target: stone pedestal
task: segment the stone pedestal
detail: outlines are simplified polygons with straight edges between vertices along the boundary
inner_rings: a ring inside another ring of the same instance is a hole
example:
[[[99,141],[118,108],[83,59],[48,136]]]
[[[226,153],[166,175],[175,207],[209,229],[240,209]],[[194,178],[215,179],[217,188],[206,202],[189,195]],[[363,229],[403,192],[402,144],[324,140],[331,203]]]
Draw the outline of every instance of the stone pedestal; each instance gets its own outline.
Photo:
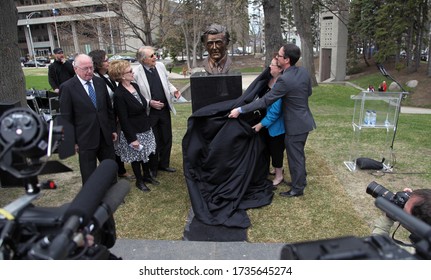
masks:
[[[226,74],[210,75],[205,72],[198,72],[191,75],[190,80],[192,111],[193,112],[205,106],[219,102],[239,98],[242,94],[242,80],[241,73],[230,73]]]

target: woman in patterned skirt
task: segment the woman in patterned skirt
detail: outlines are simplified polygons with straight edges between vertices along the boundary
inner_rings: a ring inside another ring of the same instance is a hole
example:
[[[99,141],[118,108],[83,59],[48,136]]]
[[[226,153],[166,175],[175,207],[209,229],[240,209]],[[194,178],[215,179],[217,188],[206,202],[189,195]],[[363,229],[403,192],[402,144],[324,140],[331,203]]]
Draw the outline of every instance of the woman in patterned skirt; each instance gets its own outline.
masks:
[[[145,182],[151,183],[156,185],[160,184],[150,175],[149,160],[150,156],[155,156],[156,144],[147,113],[147,101],[140,93],[138,85],[133,82],[134,78],[131,64],[127,61],[119,60],[110,62],[109,71],[109,76],[119,84],[114,94],[114,107],[120,123],[121,129],[120,138],[117,151],[123,162],[130,162],[136,179],[136,185],[138,189],[145,192],[150,191]]]

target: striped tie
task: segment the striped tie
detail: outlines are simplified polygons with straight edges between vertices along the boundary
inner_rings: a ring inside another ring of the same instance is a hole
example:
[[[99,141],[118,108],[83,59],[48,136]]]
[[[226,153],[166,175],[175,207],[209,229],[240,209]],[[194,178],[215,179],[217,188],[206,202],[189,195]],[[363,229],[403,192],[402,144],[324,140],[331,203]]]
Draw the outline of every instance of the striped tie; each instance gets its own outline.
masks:
[[[97,107],[96,94],[91,82],[92,81],[87,81],[87,83],[86,83],[88,87],[89,96],[93,103],[93,104],[97,110]]]

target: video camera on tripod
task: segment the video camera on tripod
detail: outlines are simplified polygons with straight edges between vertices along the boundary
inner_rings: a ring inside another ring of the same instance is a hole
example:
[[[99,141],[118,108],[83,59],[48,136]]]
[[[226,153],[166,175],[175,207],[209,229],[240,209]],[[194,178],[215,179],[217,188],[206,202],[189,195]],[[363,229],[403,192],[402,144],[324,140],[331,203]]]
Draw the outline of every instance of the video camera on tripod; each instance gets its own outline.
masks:
[[[409,193],[403,192],[392,193],[384,187],[373,181],[367,187],[366,192],[376,198],[375,205],[380,209],[385,212],[387,216],[398,222],[402,225],[419,240],[413,244],[416,252],[415,254],[411,254],[399,246],[387,236],[379,235],[375,235],[364,238],[360,238],[349,236],[345,237],[284,245],[281,254],[281,260],[353,260],[357,259],[372,260],[381,259],[388,260],[427,259],[431,259],[431,226],[419,219],[409,214],[402,209],[410,197]]]
[[[31,202],[40,195],[40,189],[54,189],[56,185],[39,183],[37,177],[45,165],[52,152],[60,143],[62,139],[62,127],[54,125],[54,120],[50,120],[48,124],[38,115],[28,108],[12,108],[4,113],[0,118],[0,168],[12,174],[16,177],[22,179],[26,194],[0,209],[0,259],[108,259],[117,258],[108,251],[116,242],[115,223],[113,219],[113,214],[130,190],[130,184],[125,180],[121,180],[114,184],[118,168],[116,162],[112,160],[104,160],[93,173],[72,202],[58,207],[36,207]]]

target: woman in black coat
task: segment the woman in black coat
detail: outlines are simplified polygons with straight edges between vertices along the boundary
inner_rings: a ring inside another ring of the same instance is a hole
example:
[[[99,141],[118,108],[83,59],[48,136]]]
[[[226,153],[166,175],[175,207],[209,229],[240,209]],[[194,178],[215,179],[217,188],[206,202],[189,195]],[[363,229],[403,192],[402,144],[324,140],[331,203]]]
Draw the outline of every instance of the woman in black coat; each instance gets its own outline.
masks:
[[[136,186],[143,191],[150,191],[145,182],[156,184],[160,184],[151,175],[149,171],[149,158],[155,155],[156,145],[154,135],[150,126],[150,122],[147,113],[147,101],[140,93],[138,85],[132,82],[134,80],[133,71],[130,62],[121,60],[111,62],[109,68],[109,74],[111,78],[119,83],[114,95],[114,107],[120,123],[121,129],[120,138],[117,151],[123,162],[130,162],[136,179]]]

